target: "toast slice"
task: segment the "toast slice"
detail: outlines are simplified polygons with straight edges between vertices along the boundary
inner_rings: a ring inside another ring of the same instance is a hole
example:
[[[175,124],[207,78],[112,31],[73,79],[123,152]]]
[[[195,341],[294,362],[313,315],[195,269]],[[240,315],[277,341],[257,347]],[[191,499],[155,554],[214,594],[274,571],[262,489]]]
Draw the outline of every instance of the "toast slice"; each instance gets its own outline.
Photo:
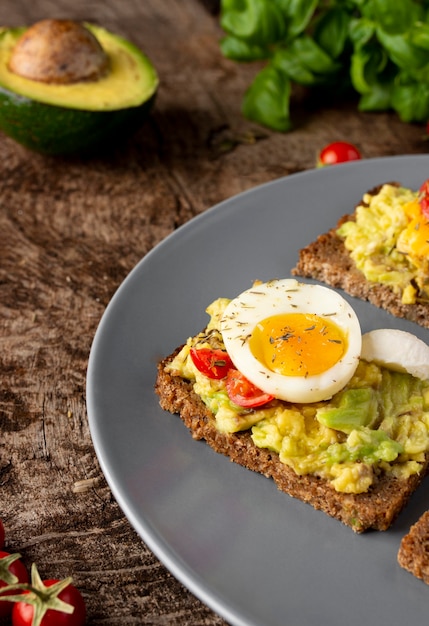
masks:
[[[292,275],[315,279],[333,287],[341,289],[352,296],[368,301],[374,305],[387,311],[396,317],[403,318],[416,323],[429,329],[429,301],[410,304],[402,303],[400,294],[396,293],[390,286],[380,283],[367,281],[364,275],[356,266],[344,244],[343,240],[337,233],[337,229],[346,222],[355,220],[355,213],[343,215],[336,225],[300,251],[298,263],[292,270]],[[380,191],[381,185],[367,192],[372,197]],[[389,185],[400,186],[395,181]],[[360,205],[366,205],[362,201]]]
[[[289,467],[280,461],[279,455],[275,452],[257,447],[253,442],[249,431],[230,433],[221,432],[217,429],[214,416],[193,389],[193,383],[168,371],[168,365],[182,348],[178,348],[175,352],[159,363],[155,390],[159,397],[161,407],[165,410],[179,415],[194,439],[206,441],[213,450],[226,456],[232,461],[274,480],[278,488],[287,494],[304,502],[338,520],[359,534],[370,529],[383,531],[389,528],[425,475],[429,460],[429,454],[421,472],[406,479],[399,479],[381,475],[366,493],[354,494],[338,492],[325,479],[311,475],[299,476]]]
[[[410,529],[409,533],[403,537],[398,553],[398,561],[400,566],[429,585],[429,511],[426,511]]]

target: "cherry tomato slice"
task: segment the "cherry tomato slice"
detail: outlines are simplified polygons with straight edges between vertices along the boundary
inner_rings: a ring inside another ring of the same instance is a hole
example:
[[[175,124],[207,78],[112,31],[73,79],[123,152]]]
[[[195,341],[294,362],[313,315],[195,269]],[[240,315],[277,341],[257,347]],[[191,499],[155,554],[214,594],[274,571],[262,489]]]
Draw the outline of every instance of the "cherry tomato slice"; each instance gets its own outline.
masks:
[[[255,408],[263,405],[272,400],[274,396],[264,392],[252,383],[240,372],[235,369],[230,369],[227,374],[226,385],[227,392],[230,399],[236,405],[246,408]]]
[[[338,141],[329,144],[322,149],[319,155],[317,166],[321,167],[329,165],[333,165],[350,161],[358,160],[362,158],[360,153],[356,146],[347,142]]]
[[[429,180],[426,180],[421,186],[419,192],[419,201],[421,208],[422,213],[425,217],[429,219]]]
[[[199,371],[211,379],[221,379],[225,378],[230,368],[234,366],[229,356],[226,351],[218,349],[202,348],[191,348],[190,353],[193,362]]]
[[[29,576],[26,567],[19,558],[16,558],[7,566],[6,564],[11,556],[10,552],[0,551],[0,595],[1,593],[1,588],[16,582],[21,583],[25,583],[29,581]],[[0,617],[8,616],[12,611],[14,603],[7,601],[0,601]],[[9,577],[11,574],[16,577],[15,581],[6,579],[6,573]],[[10,591],[8,595],[17,593]]]
[[[86,608],[84,600],[79,590],[71,584],[70,584],[58,594],[58,598],[74,607],[74,611],[70,614],[52,609],[48,609],[41,620],[41,626],[84,626],[86,618]],[[23,601],[21,602],[16,602],[12,614],[12,622],[13,626],[31,626],[33,618],[34,606]],[[59,581],[55,579],[43,581],[45,586],[49,587]]]

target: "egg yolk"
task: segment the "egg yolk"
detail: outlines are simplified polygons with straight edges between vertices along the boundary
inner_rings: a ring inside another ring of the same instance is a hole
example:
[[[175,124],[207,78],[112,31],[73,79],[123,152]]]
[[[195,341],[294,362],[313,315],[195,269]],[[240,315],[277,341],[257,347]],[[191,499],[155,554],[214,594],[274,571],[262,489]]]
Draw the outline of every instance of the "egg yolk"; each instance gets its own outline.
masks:
[[[259,322],[253,331],[249,341],[250,350],[257,360],[272,371],[285,376],[296,376],[305,377],[319,374],[329,369],[338,362],[346,350],[346,339],[340,328],[333,323],[330,319],[313,314],[292,313],[271,316]]]

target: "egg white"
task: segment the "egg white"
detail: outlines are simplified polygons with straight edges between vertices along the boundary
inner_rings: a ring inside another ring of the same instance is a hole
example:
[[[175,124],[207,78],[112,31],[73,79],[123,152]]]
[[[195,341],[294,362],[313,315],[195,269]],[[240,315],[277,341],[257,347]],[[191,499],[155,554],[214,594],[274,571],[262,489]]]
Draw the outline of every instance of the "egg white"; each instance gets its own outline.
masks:
[[[272,395],[279,399],[294,403],[310,403],[328,399],[344,387],[354,374],[358,364],[361,350],[362,336],[358,318],[350,304],[337,292],[325,286],[302,283],[294,279],[278,279],[254,286],[244,292],[229,303],[221,320],[220,327],[225,346],[236,368],[249,380],[263,391]],[[271,371],[254,356],[250,349],[249,340],[256,325],[262,320],[273,315],[288,313],[308,313],[327,318],[339,327],[347,339],[347,347],[345,353],[337,363],[321,374],[305,376],[287,376]]]
[[[429,346],[423,341],[409,332],[397,329],[376,329],[364,334],[362,340],[361,358],[367,361],[371,361],[395,371],[406,372],[418,378],[425,380],[429,380]]]

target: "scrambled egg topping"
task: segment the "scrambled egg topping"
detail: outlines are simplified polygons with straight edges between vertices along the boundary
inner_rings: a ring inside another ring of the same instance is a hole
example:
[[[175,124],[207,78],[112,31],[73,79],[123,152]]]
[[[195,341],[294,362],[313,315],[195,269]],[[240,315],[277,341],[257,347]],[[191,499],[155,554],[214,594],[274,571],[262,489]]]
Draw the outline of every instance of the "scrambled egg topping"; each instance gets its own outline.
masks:
[[[298,475],[313,474],[328,480],[336,491],[348,493],[365,493],[382,472],[403,480],[422,471],[425,455],[429,450],[429,384],[408,374],[395,372],[361,360],[354,376],[344,389],[326,401],[308,404],[292,404],[276,399],[258,409],[244,409],[233,404],[228,397],[224,380],[213,380],[198,371],[189,355],[192,346],[222,348],[222,337],[219,331],[219,321],[229,300],[219,299],[206,309],[211,318],[205,331],[190,339],[169,366],[170,372],[193,382],[194,390],[214,414],[217,429],[224,432],[250,430],[252,439],[256,446],[274,451],[279,454],[280,460],[294,470]]]
[[[356,210],[356,221],[346,221],[336,232],[344,239],[344,244],[358,268],[362,271],[368,281],[388,284],[401,298],[403,304],[410,304],[429,299],[429,224],[427,218],[422,214],[417,192],[401,187],[385,184],[376,195],[365,194],[361,205]]]

